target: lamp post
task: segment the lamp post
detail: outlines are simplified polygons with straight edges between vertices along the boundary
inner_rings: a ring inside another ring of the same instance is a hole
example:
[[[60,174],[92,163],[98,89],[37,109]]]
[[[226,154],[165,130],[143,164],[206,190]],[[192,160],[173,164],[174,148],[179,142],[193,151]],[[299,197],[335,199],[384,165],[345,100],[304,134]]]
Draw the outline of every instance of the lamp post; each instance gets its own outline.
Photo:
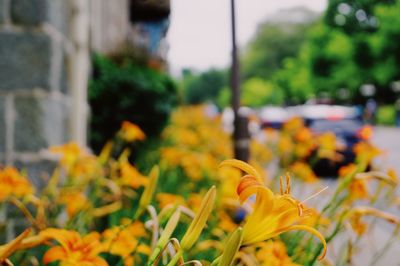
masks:
[[[234,115],[234,130],[233,134],[234,154],[235,158],[244,161],[248,161],[249,157],[249,142],[248,121],[247,117],[240,113],[240,83],[239,64],[237,55],[236,34],[235,4],[235,0],[231,0],[231,18],[232,40],[232,59],[231,74],[230,72],[232,94],[231,103]]]

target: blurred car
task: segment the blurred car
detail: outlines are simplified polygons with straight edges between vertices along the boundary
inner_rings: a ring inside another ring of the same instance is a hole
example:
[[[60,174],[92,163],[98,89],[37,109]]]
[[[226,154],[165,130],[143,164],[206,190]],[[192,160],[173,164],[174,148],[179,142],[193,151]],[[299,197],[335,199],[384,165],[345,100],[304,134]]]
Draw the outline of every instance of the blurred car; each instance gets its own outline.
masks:
[[[273,106],[269,106],[267,107],[263,107],[259,112],[259,117],[262,129],[263,128],[269,128],[280,129],[285,122],[290,118],[290,114],[286,108]]]
[[[288,109],[289,117],[297,116],[301,117],[305,122],[305,124],[316,136],[323,133],[330,132],[335,134],[337,143],[337,147],[341,147],[339,152],[341,159],[340,161],[336,161],[329,159],[321,159],[312,163],[314,172],[319,176],[326,177],[337,175],[339,168],[355,161],[355,154],[353,150],[354,146],[361,141],[368,141],[372,134],[372,128],[365,125],[362,120],[362,114],[357,107],[349,106],[332,105],[324,104],[306,104],[290,107]]]
[[[362,114],[358,108],[349,106],[330,105],[320,104],[308,104],[304,105],[300,105],[287,108],[290,116],[299,116],[303,118],[307,123],[314,120],[329,120],[352,119],[361,119]]]
[[[331,176],[337,174],[339,168],[355,161],[356,156],[353,149],[356,144],[362,141],[368,141],[372,136],[372,127],[365,125],[359,117],[358,111],[355,107],[335,106],[321,106],[318,108],[314,109],[314,112],[303,112],[303,117],[307,125],[315,135],[327,132],[331,132],[335,134],[337,143],[337,147],[340,147],[339,153],[342,159],[339,161],[334,161],[327,159],[321,159],[313,165],[313,169],[318,176]],[[309,109],[305,111],[310,111],[313,109]]]

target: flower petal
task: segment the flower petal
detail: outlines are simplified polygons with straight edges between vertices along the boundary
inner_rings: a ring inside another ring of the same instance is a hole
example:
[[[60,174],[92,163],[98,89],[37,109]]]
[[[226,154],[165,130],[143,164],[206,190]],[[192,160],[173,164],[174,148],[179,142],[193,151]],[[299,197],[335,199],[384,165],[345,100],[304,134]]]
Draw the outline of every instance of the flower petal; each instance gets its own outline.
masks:
[[[237,168],[247,173],[248,174],[253,176],[257,178],[258,181],[262,183],[262,178],[255,168],[254,168],[250,165],[242,161],[234,159],[227,159],[229,160],[225,160],[221,163],[220,163],[219,167],[225,166],[229,166]]]
[[[46,265],[50,263],[58,260],[62,260],[67,258],[67,255],[65,249],[60,246],[56,246],[51,248],[44,254],[43,259],[43,263]]]
[[[257,188],[261,187],[265,187],[258,181],[257,181],[256,177],[250,175],[246,175],[241,178],[237,187],[237,193],[240,199],[241,204],[242,203],[249,197],[253,194],[257,194]]]

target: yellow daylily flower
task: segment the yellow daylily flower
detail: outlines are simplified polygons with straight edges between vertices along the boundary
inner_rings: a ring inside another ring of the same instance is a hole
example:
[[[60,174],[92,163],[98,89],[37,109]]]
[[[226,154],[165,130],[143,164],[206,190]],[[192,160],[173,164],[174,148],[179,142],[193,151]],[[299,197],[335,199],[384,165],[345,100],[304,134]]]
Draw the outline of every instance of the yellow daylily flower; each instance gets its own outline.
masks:
[[[68,168],[69,167],[76,162],[79,157],[86,154],[84,150],[80,148],[78,144],[73,142],[69,142],[71,143],[62,144],[64,145],[50,147],[50,152],[56,153],[61,155],[61,159],[60,162],[63,166]]]
[[[61,246],[53,246],[44,254],[43,259],[44,264],[48,264],[55,261],[60,261],[60,265],[65,266],[79,265],[90,266],[108,266],[108,263],[98,255],[103,249],[100,243],[100,235],[96,232],[91,233],[83,237],[77,232],[63,229],[49,228],[39,233],[44,237],[56,240]]]
[[[300,161],[296,161],[289,167],[290,171],[292,171],[294,176],[299,178],[303,180],[305,182],[314,182],[318,181],[318,178],[312,169],[309,165],[305,163]]]
[[[65,191],[67,192],[61,194],[58,201],[62,204],[66,206],[66,212],[67,210],[68,217],[72,218],[73,217],[79,212],[85,209],[90,206],[90,204],[86,196],[83,192],[77,191]]]
[[[277,236],[280,234],[288,231],[299,230],[307,231],[320,239],[324,246],[324,250],[320,258],[321,259],[325,256],[327,248],[325,239],[317,230],[312,227],[302,224],[306,217],[314,213],[310,212],[299,202],[290,195],[290,177],[287,178],[287,189],[279,195],[274,194],[271,190],[264,186],[257,178],[252,175],[245,175],[241,180],[237,188],[237,193],[242,204],[245,201],[252,195],[256,195],[256,201],[253,208],[253,212],[247,216],[247,219],[243,227],[243,245],[248,245],[260,242]],[[228,165],[239,168],[244,171],[250,167],[242,167],[245,163],[238,164],[234,161],[226,161],[221,165]]]
[[[116,182],[122,186],[126,186],[131,187],[135,189],[139,188],[139,187],[147,185],[148,181],[148,178],[143,175],[132,165],[127,161],[123,160],[119,165],[120,169],[120,176]]]
[[[120,135],[122,139],[128,142],[132,142],[136,140],[140,140],[141,141],[145,140],[146,137],[144,133],[140,128],[140,127],[135,124],[128,121],[123,121],[121,128],[119,132]]]
[[[276,265],[293,266],[300,266],[299,264],[292,262],[291,258],[288,256],[285,244],[283,242],[279,241],[268,241],[264,243],[263,242],[256,254],[257,258],[261,263],[262,266],[272,266]]]
[[[308,214],[307,210],[301,209],[304,208],[298,204],[300,203],[288,194],[276,195],[270,190],[261,184],[246,182],[250,185],[238,191],[239,195],[242,201],[248,199],[249,196],[256,194],[256,202],[253,209],[253,213],[247,216],[247,220],[243,228],[244,232],[243,241],[243,245],[260,242],[274,237],[280,234],[288,231],[299,230],[307,231],[319,238],[324,245],[324,251],[320,258],[324,258],[326,251],[326,243],[324,238],[317,230],[312,227],[302,224],[302,222]],[[250,175],[245,179],[252,179]]]
[[[20,198],[28,195],[34,193],[34,188],[26,177],[21,175],[16,168],[10,167],[6,167],[0,171],[0,201],[2,201],[10,196],[14,196]]]
[[[132,223],[131,221],[122,221],[123,224],[128,223],[123,229],[120,227],[114,227],[107,229],[102,233],[103,239],[102,245],[104,251],[108,252],[114,255],[120,256],[124,261],[125,265],[133,265],[134,260],[134,256],[130,255],[135,252],[141,253],[139,241],[139,238],[146,236],[146,231],[142,222],[136,221]]]

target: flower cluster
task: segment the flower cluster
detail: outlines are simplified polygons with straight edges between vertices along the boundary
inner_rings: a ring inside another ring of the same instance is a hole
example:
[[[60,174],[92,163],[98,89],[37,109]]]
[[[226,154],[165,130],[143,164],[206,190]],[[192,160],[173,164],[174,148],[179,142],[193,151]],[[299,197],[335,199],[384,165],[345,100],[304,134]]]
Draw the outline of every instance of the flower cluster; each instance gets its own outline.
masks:
[[[316,138],[298,118],[286,124],[281,132],[266,132],[275,142],[262,143],[253,140],[251,144],[253,155],[249,163],[233,159],[230,137],[223,130],[218,116],[208,118],[202,106],[180,107],[174,114],[156,150],[138,153],[137,144],[146,141],[146,135],[137,125],[125,121],[113,140],[109,141],[98,156],[72,143],[50,148],[59,158],[59,165],[47,179],[45,187],[34,187],[25,173],[9,166],[0,170],[0,208],[7,208],[11,206],[20,211],[5,219],[0,230],[7,228],[9,219],[24,219],[27,228],[0,246],[0,265],[77,265],[90,266],[123,265],[182,265],[191,263],[197,265],[313,265],[317,260],[334,261],[339,263],[351,261],[354,248],[373,226],[367,217],[373,217],[394,225],[394,238],[399,236],[400,221],[398,217],[379,209],[379,204],[394,205],[399,203],[396,191],[398,180],[394,170],[383,172],[371,168],[372,159],[380,152],[368,143],[356,145],[357,161],[340,169],[337,187],[329,192],[319,189],[319,180],[305,158],[313,156],[320,158],[336,158],[338,149],[334,134],[325,134]],[[329,244],[335,238],[347,239],[348,249],[343,256],[331,256]],[[301,201],[292,191],[298,186],[312,186],[318,190]],[[267,165],[273,163],[273,155],[276,151],[282,168],[274,174],[266,173]],[[314,197],[330,197],[322,207],[314,208],[311,204]],[[298,182],[294,176],[313,183]]]

